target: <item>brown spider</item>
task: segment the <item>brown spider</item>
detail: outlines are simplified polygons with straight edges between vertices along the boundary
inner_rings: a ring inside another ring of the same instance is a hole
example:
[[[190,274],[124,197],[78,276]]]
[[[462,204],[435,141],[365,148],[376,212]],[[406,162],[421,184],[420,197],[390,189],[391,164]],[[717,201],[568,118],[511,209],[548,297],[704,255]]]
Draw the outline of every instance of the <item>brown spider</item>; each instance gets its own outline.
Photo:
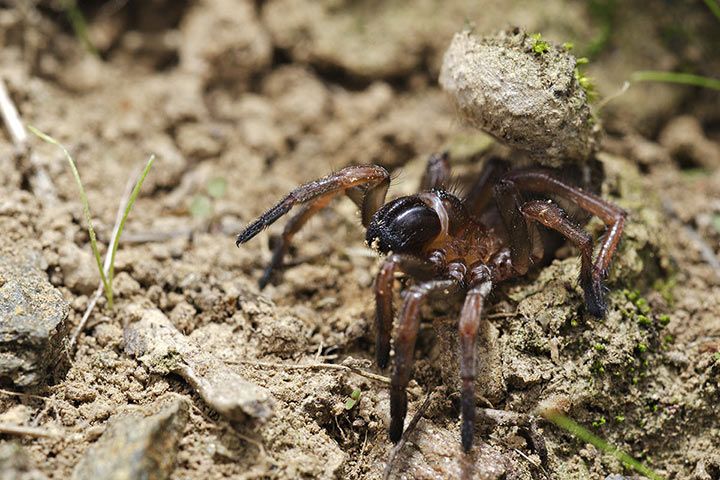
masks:
[[[475,414],[475,342],[484,304],[494,284],[526,274],[533,263],[538,263],[553,252],[548,236],[539,234],[538,223],[568,239],[579,249],[581,258],[580,284],[583,288],[587,313],[602,318],[606,310],[603,281],[622,234],[626,213],[588,190],[572,186],[561,179],[561,171],[544,168],[509,168],[500,160],[489,161],[468,193],[461,198],[447,191],[450,169],[447,153],[431,156],[418,194],[402,197],[384,204],[391,177],[385,168],[375,165],[351,166],[297,188],[247,227],[237,237],[237,245],[248,241],[298,204],[302,208],[288,223],[259,284],[262,289],[282,266],[292,238],[311,216],[326,206],[335,197],[344,193],[360,207],[368,244],[387,256],[376,278],[376,359],[380,368],[385,368],[389,359],[393,312],[393,288],[396,272],[401,272],[413,279],[403,300],[395,344],[395,366],[392,374],[390,439],[396,443],[401,437],[407,410],[406,388],[410,379],[422,302],[432,294],[466,294],[459,320],[462,430],[461,437],[463,449],[468,452],[472,446]],[[593,240],[575,221],[587,222],[588,214],[598,216],[608,228],[593,262]],[[562,170],[562,178],[587,178],[579,167],[569,166]],[[597,180],[584,182],[592,189],[600,185]],[[568,214],[556,202],[563,202]],[[580,210],[584,215],[577,220]]]

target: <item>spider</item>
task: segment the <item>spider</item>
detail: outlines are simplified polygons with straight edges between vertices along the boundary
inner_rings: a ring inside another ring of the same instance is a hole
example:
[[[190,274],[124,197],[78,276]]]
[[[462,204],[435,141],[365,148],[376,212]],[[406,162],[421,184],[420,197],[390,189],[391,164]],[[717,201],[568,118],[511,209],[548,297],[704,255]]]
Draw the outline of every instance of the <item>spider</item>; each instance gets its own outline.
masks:
[[[526,273],[554,252],[548,234],[553,231],[572,242],[580,252],[579,282],[583,290],[586,310],[591,316],[604,317],[606,310],[603,282],[622,234],[627,212],[592,193],[600,184],[597,178],[590,182],[578,166],[569,166],[559,170],[540,167],[515,168],[499,159],[488,160],[466,195],[449,192],[450,167],[448,154],[434,154],[429,158],[419,193],[384,203],[390,184],[390,173],[379,165],[350,166],[297,188],[244,229],[237,237],[236,246],[247,242],[298,204],[301,208],[288,222],[274,250],[271,261],[259,282],[262,289],[281,268],[293,237],[312,215],[328,205],[334,197],[345,194],[360,208],[367,244],[386,256],[375,280],[376,316],[376,362],[382,370],[389,362],[393,321],[393,288],[397,272],[410,278],[399,315],[395,344],[395,361],[391,379],[391,404],[389,436],[394,443],[400,441],[407,412],[407,386],[411,377],[416,339],[419,331],[421,306],[428,297],[436,295],[465,295],[459,318],[461,395],[461,444],[466,453],[472,448],[475,417],[476,337],[485,303],[494,285]],[[586,222],[590,214],[599,217],[608,228],[593,261],[593,239],[577,222]],[[565,178],[586,178],[586,188],[575,187]],[[550,230],[541,234],[539,224]]]

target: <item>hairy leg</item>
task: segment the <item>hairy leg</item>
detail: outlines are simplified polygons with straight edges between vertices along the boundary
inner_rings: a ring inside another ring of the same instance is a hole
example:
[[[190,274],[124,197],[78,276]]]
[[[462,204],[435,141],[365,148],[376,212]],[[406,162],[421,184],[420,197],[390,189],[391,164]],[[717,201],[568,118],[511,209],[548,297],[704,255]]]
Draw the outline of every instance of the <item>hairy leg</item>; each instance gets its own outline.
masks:
[[[493,187],[504,171],[506,167],[500,159],[494,157],[487,160],[471,187],[469,192],[465,197],[464,202],[470,212],[476,215],[480,215],[490,203],[493,197]]]
[[[410,256],[399,254],[393,254],[386,258],[376,277],[375,287],[376,309],[376,327],[377,331],[376,342],[376,360],[379,368],[384,369],[387,365],[389,358],[391,336],[394,317],[393,304],[393,286],[396,272],[401,271],[419,280],[427,280],[437,274],[444,266],[444,261],[440,259],[434,263]]]
[[[282,234],[277,244],[274,249],[271,261],[266,268],[259,282],[260,289],[264,289],[271,280],[275,272],[281,269],[284,262],[284,258],[289,250],[290,244],[294,236],[315,213],[327,206],[337,193],[330,193],[302,206],[299,212],[291,218],[285,226]]]
[[[236,242],[237,246],[248,241],[288,212],[296,205],[302,205],[301,209],[286,225],[279,243],[274,250],[272,259],[259,282],[261,290],[267,285],[276,271],[281,267],[292,238],[313,215],[328,205],[333,198],[344,193],[361,206],[363,223],[366,227],[373,214],[383,205],[390,181],[389,173],[384,168],[373,165],[347,167],[335,173],[296,188],[277,204],[247,226],[238,236]]]
[[[460,290],[460,281],[454,279],[435,280],[413,286],[409,289],[400,314],[398,329],[395,345],[396,354],[395,361],[395,368],[391,380],[391,420],[389,432],[390,439],[395,443],[399,441],[403,432],[404,422],[407,412],[407,396],[406,387],[409,382],[414,360],[414,350],[420,323],[420,306],[427,297],[434,292],[446,292],[450,295]]]
[[[342,193],[350,189],[361,186],[366,186],[364,195],[362,217],[365,226],[375,212],[383,203],[390,181],[390,176],[385,168],[374,165],[363,165],[347,167],[337,172],[320,179],[310,182],[295,189],[279,202],[246,227],[237,237],[236,244],[245,243],[290,211],[293,206],[315,201],[328,195]]]
[[[471,448],[473,441],[475,413],[475,391],[474,387],[476,375],[476,360],[475,355],[477,334],[485,301],[491,290],[492,286],[490,270],[484,264],[471,269],[469,276],[469,290],[466,296],[460,317],[459,327],[460,339],[460,373],[462,381],[461,402],[461,415],[462,419],[461,436],[461,441],[464,451],[468,452]]]
[[[588,304],[588,308],[593,316],[603,317],[606,309],[602,292],[603,288],[602,283],[607,274],[612,258],[621,238],[627,213],[620,208],[591,193],[565,183],[552,172],[544,169],[530,169],[512,172],[504,178],[515,184],[518,190],[537,193],[557,195],[573,202],[587,212],[600,218],[606,225],[607,231],[601,244],[599,253],[593,264],[589,282],[587,287],[596,301],[595,305]]]
[[[435,188],[447,189],[451,174],[451,170],[448,152],[433,153],[428,160],[427,166],[420,185],[420,191],[426,191]]]
[[[605,307],[600,284],[593,281],[592,274],[592,265],[593,243],[589,234],[569,220],[560,207],[551,201],[534,200],[528,202],[521,207],[522,214],[527,218],[538,222],[551,229],[556,231],[572,242],[579,249],[581,258],[580,283],[584,291],[585,300],[589,313],[597,317],[604,317]]]

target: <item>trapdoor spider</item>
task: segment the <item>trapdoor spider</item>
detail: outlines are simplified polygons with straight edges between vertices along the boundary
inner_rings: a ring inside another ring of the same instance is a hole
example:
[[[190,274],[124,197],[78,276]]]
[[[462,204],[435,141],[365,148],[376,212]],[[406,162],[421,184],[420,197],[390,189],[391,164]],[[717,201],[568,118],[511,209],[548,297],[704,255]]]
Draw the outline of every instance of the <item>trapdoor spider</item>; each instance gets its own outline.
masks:
[[[422,181],[420,193],[384,203],[391,177],[385,168],[375,165],[352,166],[294,189],[276,205],[246,227],[237,237],[237,245],[247,242],[298,204],[301,208],[287,223],[259,285],[263,288],[282,265],[292,238],[311,216],[329,204],[334,197],[345,194],[360,207],[368,244],[387,256],[376,278],[376,360],[380,368],[385,368],[389,360],[393,319],[393,289],[396,273],[401,272],[412,279],[405,296],[399,318],[395,343],[395,362],[391,385],[391,417],[389,436],[394,443],[401,439],[407,410],[406,388],[410,379],[420,321],[420,306],[432,294],[465,294],[459,322],[462,427],[461,438],[463,449],[468,452],[472,446],[475,415],[475,342],[484,304],[494,284],[526,274],[532,265],[553,252],[537,226],[542,225],[571,241],[579,250],[581,259],[580,276],[587,312],[596,317],[603,317],[606,310],[603,281],[622,234],[626,213],[588,190],[572,186],[564,181],[572,167],[560,171],[544,168],[504,168],[503,161],[488,161],[467,195],[460,197],[449,192],[450,168],[447,154],[431,156]],[[560,201],[565,206],[578,208],[587,220],[588,214],[598,216],[608,228],[593,262],[593,239],[559,206]]]

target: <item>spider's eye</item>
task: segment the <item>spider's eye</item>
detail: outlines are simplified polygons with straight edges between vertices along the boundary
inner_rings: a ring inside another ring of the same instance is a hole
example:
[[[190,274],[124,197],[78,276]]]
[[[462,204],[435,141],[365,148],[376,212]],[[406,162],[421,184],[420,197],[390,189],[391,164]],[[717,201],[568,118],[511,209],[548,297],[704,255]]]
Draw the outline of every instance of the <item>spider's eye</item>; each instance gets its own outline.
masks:
[[[367,230],[366,239],[369,245],[377,248],[380,252],[385,253],[392,251],[398,253],[414,253],[421,249],[441,233],[441,222],[436,212],[416,197],[402,197],[385,205],[375,213]]]

